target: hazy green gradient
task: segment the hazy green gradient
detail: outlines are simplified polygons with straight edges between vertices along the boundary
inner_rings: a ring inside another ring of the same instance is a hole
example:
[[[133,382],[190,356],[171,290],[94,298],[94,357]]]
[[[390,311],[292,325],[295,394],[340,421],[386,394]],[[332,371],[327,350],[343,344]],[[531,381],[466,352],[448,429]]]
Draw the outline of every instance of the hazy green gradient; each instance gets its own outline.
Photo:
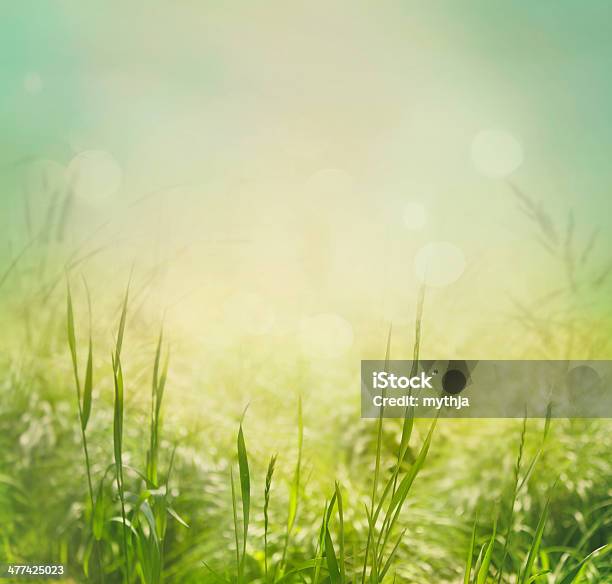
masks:
[[[511,180],[542,205],[562,235],[573,211],[578,250],[587,245],[592,229],[600,229],[593,278],[604,269],[609,246],[610,122],[606,105],[612,100],[609,3],[488,3],[420,5],[409,3],[265,3],[154,3],[144,7],[59,2],[19,4],[8,9],[2,24],[2,134],[0,141],[2,176],[2,256],[13,258],[45,223],[53,188],[44,186],[39,160],[53,160],[53,177],[66,188],[62,173],[75,177],[70,162],[80,151],[106,151],[121,172],[119,188],[103,197],[77,196],[67,208],[63,231],[44,252],[60,264],[77,249],[82,256],[104,246],[102,254],[80,265],[93,278],[108,280],[109,259],[116,279],[125,280],[132,263],[143,273],[156,269],[154,313],[168,308],[170,320],[188,327],[192,336],[203,328],[228,330],[227,314],[260,309],[260,319],[275,321],[268,333],[293,334],[303,319],[321,313],[339,315],[357,336],[375,327],[377,339],[389,321],[410,327],[417,287],[412,262],[421,245],[443,239],[461,248],[467,260],[466,273],[455,285],[429,293],[451,350],[466,343],[466,331],[490,331],[497,318],[512,309],[510,298],[532,301],[564,276],[536,239],[537,228],[522,216],[505,180]],[[507,177],[493,179],[480,174],[469,154],[475,137],[485,129],[509,131],[521,145],[525,162]],[[424,206],[427,221],[420,230],[407,230],[402,216],[407,202]],[[579,308],[586,319],[608,318],[606,302],[596,301]],[[450,327],[445,305],[455,306]],[[223,307],[237,292],[247,296]]]

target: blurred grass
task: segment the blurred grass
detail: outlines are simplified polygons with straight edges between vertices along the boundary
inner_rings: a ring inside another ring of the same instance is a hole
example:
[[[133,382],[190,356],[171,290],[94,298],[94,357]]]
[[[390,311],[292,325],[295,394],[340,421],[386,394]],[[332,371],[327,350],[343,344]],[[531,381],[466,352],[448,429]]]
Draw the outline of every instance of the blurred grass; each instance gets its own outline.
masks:
[[[462,575],[477,505],[482,517],[493,517],[500,502],[511,502],[516,486],[514,469],[517,445],[524,442],[524,460],[539,459],[529,483],[515,496],[513,536],[508,545],[508,572],[514,571],[529,554],[530,543],[552,481],[559,475],[560,481],[550,501],[541,550],[553,565],[563,563],[569,570],[586,555],[609,541],[610,529],[610,434],[608,421],[552,420],[547,448],[539,451],[544,422],[530,422],[521,441],[521,421],[439,421],[427,462],[410,492],[408,511],[398,516],[397,578],[412,582],[454,582]],[[1,479],[3,557],[14,560],[66,561],[79,582],[90,539],[86,468],[79,459],[80,425],[70,394],[70,357],[57,340],[63,336],[58,324],[35,354],[28,353],[31,367],[4,359],[3,410],[0,419],[3,447]],[[263,401],[253,403],[240,431],[257,438],[248,452],[249,486],[239,480],[241,501],[248,499],[247,492],[264,493],[271,444],[279,453],[268,508],[268,552],[271,571],[280,561],[286,574],[318,556],[321,504],[337,480],[350,497],[343,502],[343,538],[347,542],[345,567],[354,571],[354,550],[362,550],[369,528],[362,504],[371,505],[371,482],[380,450],[380,480],[393,482],[402,441],[401,421],[386,420],[379,435],[374,425],[343,409],[328,414],[322,428],[315,397],[309,394],[304,407],[304,447],[296,444],[297,397],[279,401],[276,408],[266,410]],[[164,580],[176,582],[215,581],[216,576],[202,566],[202,559],[222,578],[233,578],[235,549],[228,475],[236,460],[246,470],[246,442],[238,459],[235,438],[241,413],[224,412],[216,399],[191,419],[173,406],[180,394],[173,388],[159,447],[160,468],[168,468],[174,446],[177,452],[167,492],[189,529],[170,518],[164,540]],[[148,351],[130,351],[126,354],[128,390],[122,452],[126,491],[137,493],[142,479],[133,469],[147,468],[151,404],[129,395],[140,392],[157,357],[159,342],[151,341]],[[91,447],[92,473],[98,482],[112,457],[113,410],[107,370],[96,362],[92,410],[87,429]],[[243,524],[250,523],[250,539],[241,531],[239,566],[247,581],[265,577],[263,545],[257,543],[264,533],[263,497],[257,496],[252,516],[243,515]],[[416,420],[412,444],[406,451],[406,466],[418,460],[418,446],[427,436],[427,424]],[[105,546],[109,582],[122,565],[120,548]],[[109,518],[117,504],[117,492],[110,479],[102,483]],[[121,522],[104,523],[102,540],[121,542]],[[482,521],[475,535],[477,550],[485,543],[491,526]],[[490,556],[494,565],[501,566],[504,540],[500,538]],[[296,462],[302,449],[304,481],[296,480]],[[509,527],[502,513],[498,532],[507,534]],[[586,571],[585,581],[597,582],[603,572],[590,577]],[[287,509],[295,528],[287,529]],[[87,361],[87,342],[81,351]],[[174,373],[167,374],[172,388]]]
[[[295,356],[282,342],[264,346],[255,339],[200,363],[201,353],[170,330],[161,336],[158,322],[148,318],[138,303],[144,289],[136,272],[129,311],[126,295],[109,285],[109,290],[93,287],[91,316],[87,291],[75,286],[69,302],[67,344],[63,291],[54,284],[60,266],[48,266],[49,281],[35,280],[36,270],[19,260],[2,281],[4,297],[0,395],[0,559],[7,562],[66,563],[75,582],[84,581],[87,570],[96,582],[101,572],[92,559],[93,540],[98,542],[107,581],[180,582],[352,581],[449,582],[525,582],[540,571],[534,582],[605,582],[612,572],[608,553],[612,519],[611,423],[607,420],[560,420],[523,422],[518,420],[439,420],[436,427],[418,420],[361,421],[350,360],[325,367]],[[519,306],[519,321],[543,339],[558,341],[557,356],[578,349],[605,358],[607,345],[595,334],[589,347],[583,344],[590,325],[576,316],[591,291],[569,263],[568,234],[559,252],[575,306],[564,327],[557,314],[534,319],[532,309]],[[405,331],[370,336],[361,342],[363,353],[380,354],[385,344],[395,358],[419,356],[423,295],[418,299],[416,341],[411,346]],[[163,358],[164,344],[172,347],[172,366]],[[553,238],[547,219],[542,237]],[[82,384],[77,363],[86,363]],[[27,281],[35,292],[23,295]],[[80,454],[86,442],[88,463]],[[601,274],[591,285],[600,289]],[[239,478],[233,491],[230,476]]]

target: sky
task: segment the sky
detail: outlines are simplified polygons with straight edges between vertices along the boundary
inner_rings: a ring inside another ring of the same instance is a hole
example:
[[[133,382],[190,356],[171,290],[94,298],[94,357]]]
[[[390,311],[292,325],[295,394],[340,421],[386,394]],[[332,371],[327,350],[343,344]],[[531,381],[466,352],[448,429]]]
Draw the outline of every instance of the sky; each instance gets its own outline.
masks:
[[[404,2],[198,2],[103,3],[25,1],[5,8],[0,30],[0,160],[2,192],[0,196],[0,254],[8,261],[50,220],[55,235],[45,238],[46,253],[62,262],[67,254],[105,250],[79,267],[104,283],[109,269],[123,281],[133,264],[143,281],[153,269],[156,307],[167,311],[194,335],[201,329],[259,335],[296,333],[306,349],[329,354],[350,347],[356,337],[393,322],[409,328],[420,283],[426,281],[441,331],[447,322],[450,347],[462,346],[466,332],[486,330],[510,309],[512,298],[531,303],[564,278],[563,269],[545,250],[538,227],[523,214],[510,182],[548,215],[561,238],[571,218],[575,246],[584,250],[594,229],[601,230],[594,256],[605,263],[611,237],[610,216],[612,65],[612,6],[607,2],[420,3]],[[604,313],[580,308],[586,318],[599,319]],[[62,208],[66,192],[74,194]]]

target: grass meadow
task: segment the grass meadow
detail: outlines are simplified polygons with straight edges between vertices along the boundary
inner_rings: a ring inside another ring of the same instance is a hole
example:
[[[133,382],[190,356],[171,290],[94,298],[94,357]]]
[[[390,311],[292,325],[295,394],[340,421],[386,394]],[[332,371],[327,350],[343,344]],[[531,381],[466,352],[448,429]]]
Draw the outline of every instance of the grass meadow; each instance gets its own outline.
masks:
[[[64,564],[64,582],[129,583],[285,583],[544,584],[604,583],[612,581],[612,485],[611,428],[609,420],[416,420],[408,413],[404,420],[361,420],[354,362],[322,367],[296,356],[281,342],[263,343],[254,336],[205,358],[164,319],[147,313],[142,304],[153,285],[143,269],[107,270],[105,278],[90,277],[87,252],[76,258],[35,239],[6,261],[0,270],[3,301],[0,364],[0,559],[9,564]],[[518,190],[518,203],[560,267],[562,293],[572,298],[573,312],[543,314],[517,302],[514,316],[526,339],[542,344],[556,357],[586,346],[590,356],[606,357],[607,339],[580,318],[580,307],[605,293],[606,277],[584,279],[579,264],[568,259],[576,241],[559,241],[545,214]],[[429,333],[427,294],[410,327],[392,329],[388,324],[362,342],[370,355],[404,358],[418,356]]]

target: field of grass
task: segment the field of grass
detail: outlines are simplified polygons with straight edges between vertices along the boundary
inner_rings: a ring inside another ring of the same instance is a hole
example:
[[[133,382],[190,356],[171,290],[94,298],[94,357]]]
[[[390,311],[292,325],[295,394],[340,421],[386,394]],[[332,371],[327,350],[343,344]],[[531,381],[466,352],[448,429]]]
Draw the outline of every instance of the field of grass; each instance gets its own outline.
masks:
[[[388,2],[207,2],[102,2],[3,2],[1,27],[0,138],[0,581],[15,566],[62,566],[56,582],[117,584],[612,584],[612,419],[560,419],[553,405],[546,419],[463,419],[361,418],[360,364],[365,360],[612,360],[612,248],[611,208],[612,2],[602,2]],[[27,574],[14,574],[7,582],[32,581]]]
[[[360,420],[357,398],[341,401],[322,392],[318,375],[305,359],[288,365],[278,347],[262,347],[254,341],[211,363],[195,363],[186,346],[159,322],[149,322],[138,309],[139,278],[136,270],[126,291],[105,295],[90,289],[75,271],[44,277],[35,295],[22,301],[18,290],[31,275],[10,265],[6,283],[11,301],[3,332],[0,428],[0,545],[2,561],[13,564],[64,564],[68,582],[288,582],[544,583],[608,582],[612,576],[611,544],[612,500],[611,426],[608,420],[413,420]],[[396,350],[397,333],[375,340],[381,354],[409,358],[419,346]],[[350,376],[333,380],[350,391]],[[95,303],[101,297],[111,298],[107,305]]]

